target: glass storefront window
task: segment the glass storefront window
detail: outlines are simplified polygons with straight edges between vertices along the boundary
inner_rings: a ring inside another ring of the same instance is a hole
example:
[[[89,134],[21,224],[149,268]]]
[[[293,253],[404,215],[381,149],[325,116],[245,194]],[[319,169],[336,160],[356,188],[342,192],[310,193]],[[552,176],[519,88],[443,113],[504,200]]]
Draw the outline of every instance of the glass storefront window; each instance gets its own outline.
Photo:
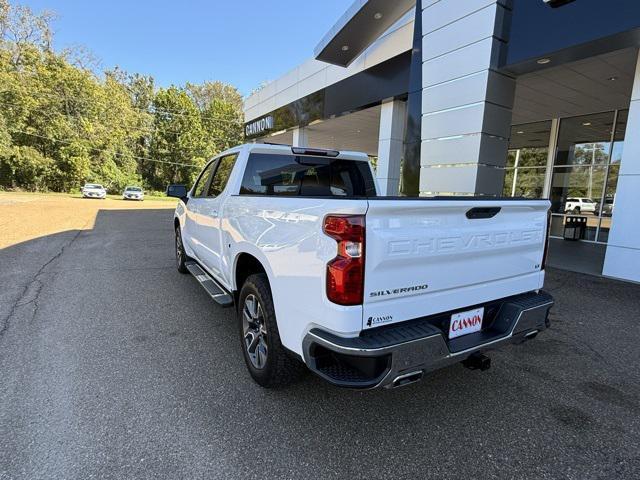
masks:
[[[552,213],[569,213],[580,214],[593,213],[598,210],[597,205],[602,196],[607,166],[594,165],[592,166],[555,167],[552,181],[550,198],[552,205]]]
[[[587,224],[584,237],[585,240],[595,241],[599,222],[598,214],[599,204],[602,194],[607,166],[593,165],[591,166],[557,167],[554,170],[550,197],[552,205],[551,209],[552,213],[587,216]]]
[[[543,194],[548,153],[548,146],[551,130],[551,121],[512,126],[510,146],[505,171],[505,181],[503,191],[503,196],[510,197],[542,198]]]
[[[616,141],[613,145],[611,157],[611,163],[614,164],[620,164],[622,157],[624,142],[622,141]]]
[[[611,162],[607,178],[604,197],[601,207],[601,220],[598,241],[604,243],[608,242],[609,234],[612,224],[612,217],[615,206],[615,201],[620,165],[624,148],[624,142],[629,112],[628,110],[620,110],[617,117],[614,134],[614,142],[612,147]]]
[[[616,123],[613,148],[612,147],[611,162],[613,164],[618,164],[621,162],[624,144],[625,134],[628,118],[629,110],[623,110],[618,112],[618,117]]]
[[[543,194],[546,168],[519,168],[514,170],[515,181],[512,190],[508,196],[531,198],[543,198]]]
[[[614,141],[624,141],[627,124],[628,120],[629,112],[628,110],[620,110],[618,113],[618,117],[616,121]]]
[[[609,168],[609,172],[606,184],[605,194],[600,215],[601,219],[600,228],[598,236],[598,241],[604,243],[608,242],[609,234],[612,224],[612,217],[615,206],[615,200],[620,166],[612,164]]]
[[[579,215],[587,218],[587,225],[583,239],[607,243],[611,224],[611,218],[614,206],[619,167],[622,156],[628,111],[619,111],[562,119],[558,139],[558,147],[553,169],[550,196],[553,216],[551,236],[561,236],[565,220],[567,215]]]
[[[550,237],[562,237],[564,232],[565,215],[552,215],[550,231]]]
[[[598,114],[569,118],[561,120],[555,166],[574,165],[584,165],[605,164],[609,163],[610,148],[615,112],[607,112]]]
[[[628,109],[569,118],[560,120],[556,154],[551,172],[551,185],[548,193],[551,204],[552,217],[551,236],[562,237],[567,216],[578,215],[588,218],[583,240],[604,243],[608,241],[615,204],[616,191],[628,116]],[[507,197],[543,198],[545,194],[545,180],[547,173],[548,146],[551,133],[551,121],[513,126],[505,172],[503,195]]]
[[[513,196],[512,193],[515,173],[515,169],[511,168],[507,168],[505,172],[505,177],[504,181],[503,194],[504,197],[509,197]]]
[[[546,168],[548,155],[548,147],[531,147],[527,148],[520,149],[520,155],[518,163],[518,167],[541,167]]]

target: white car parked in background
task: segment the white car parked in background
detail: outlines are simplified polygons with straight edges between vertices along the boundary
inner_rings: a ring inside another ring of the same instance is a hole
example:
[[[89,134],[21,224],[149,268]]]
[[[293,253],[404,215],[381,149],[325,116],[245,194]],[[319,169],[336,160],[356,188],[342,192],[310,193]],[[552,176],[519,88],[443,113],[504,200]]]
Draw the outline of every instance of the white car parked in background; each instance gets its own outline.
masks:
[[[595,213],[598,205],[595,201],[589,198],[578,197],[568,198],[565,207],[565,212],[570,212],[578,214],[583,213]]]
[[[144,193],[142,188],[134,186],[127,186],[123,193],[123,200],[133,200],[144,201]]]
[[[105,189],[102,185],[98,184],[85,184],[81,191],[83,198],[94,198],[105,199],[107,193]]]

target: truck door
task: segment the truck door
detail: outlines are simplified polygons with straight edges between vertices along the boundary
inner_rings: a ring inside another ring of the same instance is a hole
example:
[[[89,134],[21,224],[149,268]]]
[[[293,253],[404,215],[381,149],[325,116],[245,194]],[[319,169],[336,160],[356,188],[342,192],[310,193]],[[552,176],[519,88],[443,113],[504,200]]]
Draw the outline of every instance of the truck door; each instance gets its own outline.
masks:
[[[185,226],[183,232],[183,240],[199,260],[201,255],[199,245],[201,241],[198,234],[198,216],[201,210],[211,181],[212,176],[218,161],[212,161],[204,168],[193,188],[187,205],[186,212]]]
[[[226,187],[237,158],[237,154],[233,154],[222,157],[217,161],[217,165],[205,197],[199,209],[197,230],[200,242],[199,258],[204,265],[221,280],[229,280],[224,278],[221,272],[225,271],[222,264],[224,260],[223,253],[223,222],[222,209],[225,196],[223,193]]]

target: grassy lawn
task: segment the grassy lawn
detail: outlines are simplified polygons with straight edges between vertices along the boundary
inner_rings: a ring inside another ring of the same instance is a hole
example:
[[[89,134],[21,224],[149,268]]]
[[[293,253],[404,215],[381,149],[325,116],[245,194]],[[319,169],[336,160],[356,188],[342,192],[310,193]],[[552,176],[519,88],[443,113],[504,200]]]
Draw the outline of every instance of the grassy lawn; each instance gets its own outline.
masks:
[[[0,191],[0,195],[15,196],[40,196],[64,198],[83,198],[80,192],[73,193],[42,192],[6,191]],[[168,197],[161,195],[145,194],[144,200],[155,201],[173,202],[176,203],[177,199]],[[114,200],[123,200],[121,195],[115,194],[108,194],[106,198]]]
[[[176,203],[177,199],[164,196],[166,195],[157,195],[145,194],[144,201],[156,201],[171,202]],[[107,198],[114,200],[119,200],[124,201],[121,195],[117,195],[108,194]],[[83,196],[79,193],[74,194],[66,194],[74,198],[80,198]],[[134,202],[136,201],[127,200],[127,202]]]

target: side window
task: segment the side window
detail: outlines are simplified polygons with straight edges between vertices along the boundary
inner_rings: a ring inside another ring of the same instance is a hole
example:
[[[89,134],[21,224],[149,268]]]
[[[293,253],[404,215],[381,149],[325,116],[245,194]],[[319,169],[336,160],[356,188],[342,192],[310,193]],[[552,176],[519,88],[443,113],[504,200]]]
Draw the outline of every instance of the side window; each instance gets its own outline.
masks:
[[[207,194],[208,197],[216,197],[222,193],[226,186],[237,158],[237,154],[222,157],[217,163],[219,163]]]
[[[207,165],[199,177],[193,190],[193,197],[201,197],[205,196],[205,191],[210,179],[213,172],[217,163],[218,162],[214,161]]]

